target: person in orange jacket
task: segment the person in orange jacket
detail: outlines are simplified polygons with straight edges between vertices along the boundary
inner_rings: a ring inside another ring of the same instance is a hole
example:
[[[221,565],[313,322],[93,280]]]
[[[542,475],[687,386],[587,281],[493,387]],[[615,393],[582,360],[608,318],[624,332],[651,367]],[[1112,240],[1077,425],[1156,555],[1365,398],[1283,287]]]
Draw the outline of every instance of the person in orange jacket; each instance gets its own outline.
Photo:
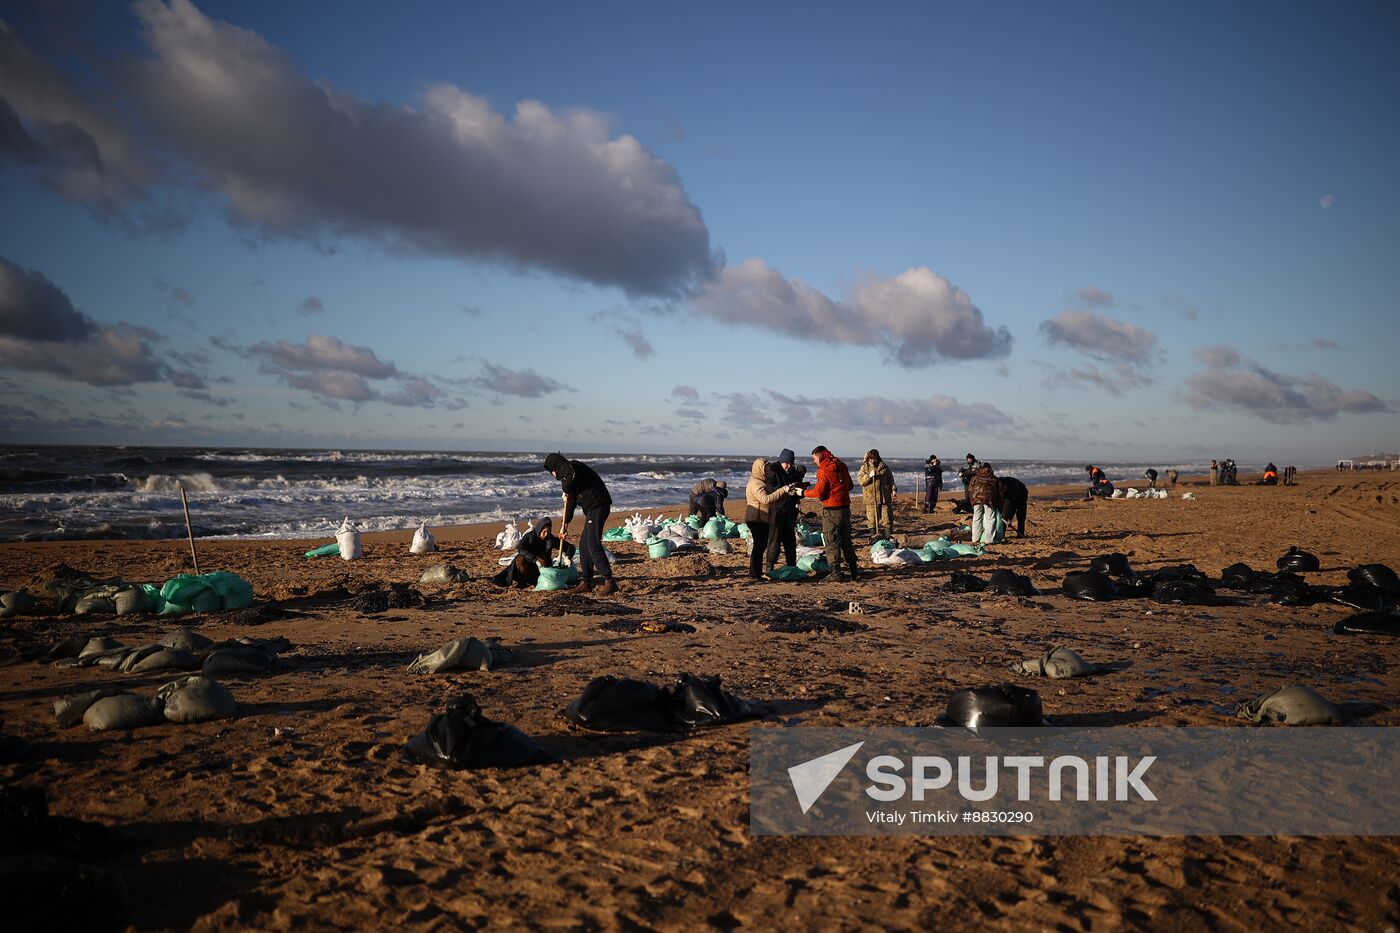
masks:
[[[804,491],[804,497],[818,499],[823,504],[822,529],[826,559],[831,568],[828,579],[855,581],[858,576],[856,557],[852,540],[850,505],[850,492],[854,485],[845,463],[831,454],[825,446],[818,446],[811,452],[817,471],[817,481],[813,488]],[[848,567],[848,575],[840,571],[843,559]]]

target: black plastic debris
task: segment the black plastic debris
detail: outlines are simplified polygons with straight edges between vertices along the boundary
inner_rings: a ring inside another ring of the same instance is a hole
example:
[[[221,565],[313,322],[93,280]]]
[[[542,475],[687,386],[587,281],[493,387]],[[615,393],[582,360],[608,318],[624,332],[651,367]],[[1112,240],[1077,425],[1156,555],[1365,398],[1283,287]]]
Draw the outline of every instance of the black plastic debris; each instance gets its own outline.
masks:
[[[1037,595],[1039,592],[1032,582],[1029,577],[1017,574],[1008,569],[999,569],[993,572],[986,586],[985,592],[990,595],[1005,595],[1022,597]]]
[[[1359,566],[1348,571],[1348,579],[1355,584],[1366,584],[1382,590],[1392,597],[1400,597],[1400,580],[1395,571],[1383,564],[1373,563]]]
[[[514,727],[484,718],[478,703],[469,695],[463,694],[448,701],[445,713],[433,715],[424,730],[408,740],[404,749],[404,757],[409,761],[446,769],[471,769],[493,767],[516,767],[554,763],[557,759],[538,745],[532,738]]]
[[[1121,553],[1114,552],[1110,554],[1095,557],[1091,562],[1089,569],[1116,577],[1128,577],[1133,576],[1134,572],[1130,565],[1127,557]]]
[[[1320,569],[1319,559],[1315,555],[1301,550],[1296,545],[1290,547],[1288,553],[1279,558],[1276,562],[1277,568],[1282,571],[1286,571],[1298,573],[1305,572],[1314,572]]]
[[[1220,584],[1225,588],[1250,591],[1255,576],[1260,573],[1241,561],[1224,569],[1221,574]]]
[[[767,713],[763,705],[740,699],[722,689],[720,676],[704,677],[682,674],[672,686],[666,689],[644,681],[606,676],[596,678],[587,685],[582,694],[565,709],[563,715],[572,723],[594,731],[662,731],[729,724],[759,717]]]
[[[937,720],[940,725],[965,727],[974,730],[984,727],[1024,727],[1045,725],[1040,695],[1037,691],[1008,683],[999,684],[958,690],[949,697],[946,713]]]
[[[1218,594],[1211,588],[1190,580],[1177,580],[1159,583],[1155,586],[1152,597],[1155,602],[1166,604],[1178,604],[1204,606],[1232,605],[1232,600]]]
[[[1332,602],[1362,611],[1377,612],[1387,610],[1393,607],[1395,603],[1394,598],[1384,590],[1368,583],[1354,583],[1331,592],[1329,597]]]
[[[1073,572],[1066,576],[1063,585],[1064,594],[1071,598],[1090,601],[1106,601],[1114,599],[1117,595],[1117,587],[1113,579],[1099,571],[1090,570]]]
[[[955,571],[942,587],[944,591],[959,593],[983,592],[988,587],[988,582],[970,572],[964,571]]]
[[[1400,615],[1382,612],[1362,612],[1337,622],[1333,630],[1339,634],[1364,634],[1400,636]]]

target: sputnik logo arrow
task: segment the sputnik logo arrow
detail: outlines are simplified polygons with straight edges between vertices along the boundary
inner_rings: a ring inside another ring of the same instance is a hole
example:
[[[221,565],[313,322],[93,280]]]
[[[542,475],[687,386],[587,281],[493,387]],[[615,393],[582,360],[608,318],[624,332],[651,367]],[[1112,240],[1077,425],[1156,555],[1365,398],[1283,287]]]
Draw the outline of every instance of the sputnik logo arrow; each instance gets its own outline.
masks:
[[[804,762],[788,769],[788,773],[803,814],[807,813],[863,745],[864,741]]]

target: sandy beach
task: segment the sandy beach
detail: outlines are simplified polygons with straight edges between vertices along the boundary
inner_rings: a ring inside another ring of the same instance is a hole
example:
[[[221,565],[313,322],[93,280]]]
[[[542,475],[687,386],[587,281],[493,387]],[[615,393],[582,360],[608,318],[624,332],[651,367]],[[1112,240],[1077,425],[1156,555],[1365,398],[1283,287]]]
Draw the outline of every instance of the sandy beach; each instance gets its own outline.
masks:
[[[255,929],[529,927],[584,929],[770,928],[1021,929],[1392,929],[1400,908],[1400,842],[1390,838],[761,838],[748,831],[748,723],[686,734],[593,734],[571,727],[558,713],[602,673],[661,681],[680,673],[722,674],[726,689],[774,708],[756,727],[930,725],[955,689],[1009,679],[1007,664],[1059,644],[1126,669],[1086,680],[1032,682],[1054,724],[1240,728],[1233,705],[1282,685],[1307,685],[1339,705],[1351,726],[1400,726],[1398,644],[1379,636],[1336,636],[1331,625],[1353,611],[1337,605],[1277,606],[1256,595],[1222,607],[1076,602],[1058,593],[1063,576],[1101,553],[1124,552],[1139,571],[1188,562],[1213,577],[1238,560],[1265,570],[1294,543],[1321,557],[1310,583],[1344,584],[1346,569],[1368,561],[1400,566],[1400,482],[1391,475],[1318,472],[1303,474],[1297,487],[1208,487],[1201,477],[1184,478],[1169,500],[1083,501],[1080,487],[1034,487],[1027,532],[975,557],[906,570],[870,569],[863,518],[856,519],[857,547],[868,574],[859,584],[747,582],[744,550],[650,561],[642,544],[614,544],[621,592],[610,598],[501,590],[486,579],[497,570],[496,525],[436,529],[439,554],[410,556],[407,532],[366,535],[362,561],[301,558],[316,541],[200,541],[201,570],[231,570],[251,582],[266,621],[215,614],[183,618],[36,616],[6,619],[0,637],[24,657],[0,672],[3,730],[33,743],[24,759],[0,767],[7,781],[47,788],[52,814],[102,822],[129,833],[135,846],[102,862],[127,881],[130,929]],[[55,727],[52,700],[109,684],[147,693],[174,677],[55,667],[33,657],[77,632],[140,644],[187,625],[212,638],[285,636],[293,645],[270,675],[224,678],[240,704],[236,720],[107,734]],[[519,726],[563,762],[525,769],[442,772],[402,761],[401,748],[452,695],[470,691],[489,717]],[[185,541],[0,544],[0,579],[6,589],[39,584],[58,565],[156,583],[190,568]],[[416,655],[465,636],[497,639],[515,653],[511,664],[489,672],[410,676],[404,669]],[[1022,598],[947,593],[940,588],[955,570],[985,575],[1003,566],[1030,576],[1044,595]],[[916,544],[959,527],[947,497],[932,517],[905,494],[897,502],[898,535]],[[430,588],[417,582],[425,567],[444,561],[468,571],[471,582]],[[391,583],[421,591],[423,604],[381,610]],[[641,622],[672,623],[665,634],[641,630]]]

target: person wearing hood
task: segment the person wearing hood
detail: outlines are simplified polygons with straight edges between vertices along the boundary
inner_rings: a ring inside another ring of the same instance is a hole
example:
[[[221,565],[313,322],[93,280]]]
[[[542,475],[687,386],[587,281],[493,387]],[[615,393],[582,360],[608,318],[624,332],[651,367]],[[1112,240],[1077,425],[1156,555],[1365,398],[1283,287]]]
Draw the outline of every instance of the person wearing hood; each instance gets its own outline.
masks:
[[[491,578],[499,586],[515,586],[522,589],[534,586],[538,580],[540,567],[550,566],[558,551],[566,558],[572,558],[576,552],[575,546],[560,539],[552,533],[552,518],[543,515],[518,541],[513,559],[504,569]]]
[[[874,541],[893,535],[893,506],[895,487],[891,472],[876,448],[868,450],[856,477],[862,487],[868,524]]]
[[[969,485],[969,499],[972,505],[972,516],[971,536],[973,544],[990,544],[999,543],[1000,537],[997,533],[997,527],[1001,516],[1002,500],[1000,487],[991,465],[985,462],[980,464]]]
[[[822,530],[827,561],[831,568],[828,579],[843,579],[841,567],[843,558],[848,566],[849,576],[843,578],[854,582],[858,575],[856,557],[851,534],[850,491],[855,487],[845,463],[831,454],[827,447],[818,445],[811,453],[817,469],[817,484],[803,493],[804,497],[818,499],[823,505]]]
[[[603,580],[597,591],[601,595],[609,595],[617,591],[610,564],[602,543],[602,533],[610,512],[612,500],[606,485],[596,471],[581,461],[566,459],[561,453],[552,453],[545,459],[545,469],[561,482],[564,499],[564,513],[559,536],[560,542],[567,541],[569,526],[576,508],[583,512],[584,525],[578,545],[581,579],[568,593],[585,593],[593,591],[595,574]]]
[[[699,514],[701,522],[707,522],[717,514],[724,514],[724,503],[728,493],[726,481],[707,478],[695,484],[690,492],[689,503],[691,515]]]
[[[943,470],[940,459],[935,454],[931,454],[924,465],[925,487],[925,495],[922,512],[926,514],[931,514],[936,512],[938,497],[943,485]]]
[[[770,532],[772,509],[781,501],[798,493],[797,488],[791,484],[778,486],[770,484],[767,458],[759,457],[754,460],[746,487],[746,506],[744,519],[750,531],[751,541],[748,572],[751,579],[764,580],[764,564]]]
[[[796,528],[800,495],[781,498],[770,506],[769,536],[764,558],[764,572],[771,572],[776,565],[780,549],[788,566],[796,566]],[[765,480],[769,488],[802,484],[806,474],[806,466],[795,464],[795,453],[790,449],[783,449],[775,460],[768,461]]]

